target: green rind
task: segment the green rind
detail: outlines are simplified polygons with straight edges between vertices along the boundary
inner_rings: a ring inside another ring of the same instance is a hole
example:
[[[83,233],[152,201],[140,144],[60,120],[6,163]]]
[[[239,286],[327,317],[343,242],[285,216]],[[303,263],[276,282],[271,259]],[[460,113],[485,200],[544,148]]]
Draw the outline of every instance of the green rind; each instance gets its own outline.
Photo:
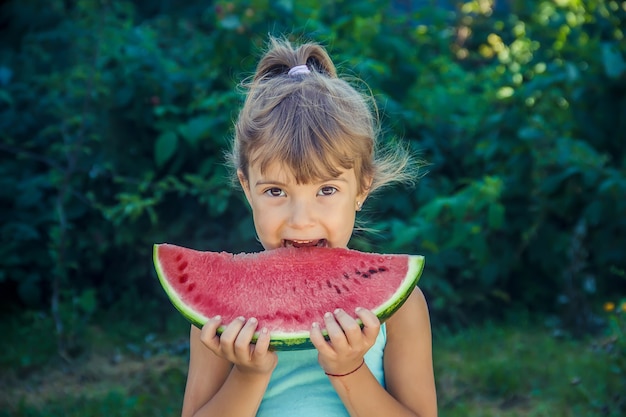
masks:
[[[384,304],[378,307],[373,311],[382,323],[394,314],[406,301],[416,286],[423,271],[425,262],[425,258],[420,255],[409,255],[408,266],[408,270],[402,285],[398,288],[392,297]]]
[[[416,286],[424,269],[425,259],[420,255],[408,255],[408,270],[402,285],[398,288],[394,294],[387,302],[376,308],[373,311],[382,323],[394,314],[406,301]],[[175,308],[192,324],[200,328],[207,322],[208,318],[189,308],[180,298],[170,285],[163,272],[158,256],[158,250],[159,244],[155,244],[153,248],[153,261],[160,282]],[[270,338],[270,350],[279,351],[303,350],[314,348],[309,336],[309,332],[291,333],[273,333]],[[223,332],[226,326],[220,326],[217,331],[218,335]],[[255,333],[251,343],[255,343],[259,333]],[[327,337],[325,330],[323,335]]]
[[[153,247],[153,260],[158,277],[161,284],[175,308],[191,323],[197,327],[201,328],[208,320],[208,318],[198,313],[187,306],[180,298],[175,290],[170,285],[162,269],[158,256],[158,252],[159,244],[155,244]]]

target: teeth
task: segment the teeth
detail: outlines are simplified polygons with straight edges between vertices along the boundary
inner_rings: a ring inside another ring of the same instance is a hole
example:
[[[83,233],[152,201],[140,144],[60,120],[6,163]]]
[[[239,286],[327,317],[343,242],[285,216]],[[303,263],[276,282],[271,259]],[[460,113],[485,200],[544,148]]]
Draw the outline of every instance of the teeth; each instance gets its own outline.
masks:
[[[326,239],[317,239],[313,240],[283,240],[283,246],[288,247],[297,247],[295,248],[304,247],[315,247],[313,246],[321,247],[326,246]]]

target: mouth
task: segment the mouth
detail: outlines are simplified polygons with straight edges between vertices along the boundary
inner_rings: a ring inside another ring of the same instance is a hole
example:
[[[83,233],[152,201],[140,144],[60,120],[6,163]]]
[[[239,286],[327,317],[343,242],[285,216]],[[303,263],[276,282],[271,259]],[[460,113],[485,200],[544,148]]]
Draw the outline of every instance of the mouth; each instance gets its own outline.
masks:
[[[283,247],[292,247],[296,248],[311,247],[327,247],[328,245],[326,239],[316,239],[314,240],[283,240]]]

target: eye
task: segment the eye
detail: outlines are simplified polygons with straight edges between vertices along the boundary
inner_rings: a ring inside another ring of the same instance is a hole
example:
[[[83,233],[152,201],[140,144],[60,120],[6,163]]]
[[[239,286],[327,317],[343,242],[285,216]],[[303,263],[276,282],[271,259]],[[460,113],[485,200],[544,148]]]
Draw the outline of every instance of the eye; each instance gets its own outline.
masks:
[[[338,190],[334,187],[330,186],[325,186],[321,188],[318,193],[319,196],[329,196],[334,194]]]
[[[272,197],[280,197],[285,195],[284,191],[282,189],[275,187],[274,187],[265,191],[265,195],[266,194]]]

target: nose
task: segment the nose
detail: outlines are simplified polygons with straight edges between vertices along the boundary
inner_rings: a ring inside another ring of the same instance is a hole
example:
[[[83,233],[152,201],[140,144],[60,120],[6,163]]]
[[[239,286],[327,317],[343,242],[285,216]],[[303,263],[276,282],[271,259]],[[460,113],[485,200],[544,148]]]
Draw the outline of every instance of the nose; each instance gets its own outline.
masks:
[[[313,205],[309,202],[304,200],[300,200],[298,201],[294,201],[290,208],[289,225],[296,229],[303,229],[312,226],[315,222],[315,218]]]

